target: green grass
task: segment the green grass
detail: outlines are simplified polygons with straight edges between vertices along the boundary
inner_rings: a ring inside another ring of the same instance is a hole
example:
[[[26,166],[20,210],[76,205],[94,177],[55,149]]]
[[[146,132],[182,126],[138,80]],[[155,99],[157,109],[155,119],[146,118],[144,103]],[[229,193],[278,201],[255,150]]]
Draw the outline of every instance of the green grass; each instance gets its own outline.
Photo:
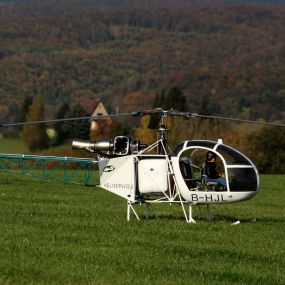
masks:
[[[0,153],[11,153],[15,154],[28,152],[27,151],[27,149],[23,142],[21,140],[14,138],[1,138],[0,136]]]
[[[229,205],[213,206],[214,220],[206,221],[202,219],[203,214],[202,209],[194,208],[194,214],[198,224],[186,224],[180,207],[163,205],[154,207],[157,217],[144,219],[144,206],[136,206],[143,220],[137,221],[133,216],[130,224],[126,220],[126,201],[100,189],[75,187],[0,172],[0,284],[277,284],[285,284],[284,266],[285,262],[284,249],[285,227],[284,194],[285,176],[262,176],[261,192],[253,199],[242,203]],[[234,226],[230,224],[240,219],[241,224]]]

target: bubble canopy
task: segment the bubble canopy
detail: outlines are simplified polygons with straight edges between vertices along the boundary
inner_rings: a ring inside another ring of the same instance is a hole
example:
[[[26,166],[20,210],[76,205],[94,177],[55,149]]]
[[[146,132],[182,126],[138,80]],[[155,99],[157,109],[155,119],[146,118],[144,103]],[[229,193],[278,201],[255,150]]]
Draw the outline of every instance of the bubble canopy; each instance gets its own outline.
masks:
[[[199,169],[201,174],[205,160],[205,154],[209,151],[214,152],[217,156],[217,164],[219,168],[224,174],[224,178],[227,185],[225,191],[230,192],[242,192],[246,191],[250,192],[258,190],[259,184],[258,171],[254,165],[245,155],[231,147],[224,144],[221,141],[196,140],[186,141],[178,145],[171,156],[175,158],[179,161],[180,171],[186,184],[187,179],[197,180],[201,180],[195,172],[195,168]],[[184,176],[186,162],[188,165],[188,177]]]

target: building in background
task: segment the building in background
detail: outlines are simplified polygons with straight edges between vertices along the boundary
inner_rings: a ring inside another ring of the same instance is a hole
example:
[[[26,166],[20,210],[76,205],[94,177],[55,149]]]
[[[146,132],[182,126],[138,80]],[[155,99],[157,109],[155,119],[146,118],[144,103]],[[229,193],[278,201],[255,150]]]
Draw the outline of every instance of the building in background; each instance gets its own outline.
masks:
[[[108,116],[108,113],[102,101],[101,100],[89,99],[85,99],[80,102],[80,103],[89,115],[93,117]],[[99,128],[101,128],[107,125],[111,125],[112,121],[109,117],[105,117],[104,119],[92,119],[90,125],[90,133],[93,133],[100,132]]]

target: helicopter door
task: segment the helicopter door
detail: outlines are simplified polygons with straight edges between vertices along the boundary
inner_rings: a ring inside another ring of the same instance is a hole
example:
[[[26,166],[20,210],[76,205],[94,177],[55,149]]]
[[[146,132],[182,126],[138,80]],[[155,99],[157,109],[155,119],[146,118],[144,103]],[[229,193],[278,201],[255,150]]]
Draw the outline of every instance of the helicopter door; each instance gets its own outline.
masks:
[[[189,190],[216,191],[226,191],[226,178],[224,176],[225,171],[225,167],[222,160],[218,155],[215,163],[215,167],[214,171],[218,174],[220,174],[220,178],[212,178],[207,175],[205,169],[205,161],[206,153],[210,150],[202,148],[192,148],[187,150],[186,150],[180,155],[179,160],[179,169],[183,178],[183,179]]]

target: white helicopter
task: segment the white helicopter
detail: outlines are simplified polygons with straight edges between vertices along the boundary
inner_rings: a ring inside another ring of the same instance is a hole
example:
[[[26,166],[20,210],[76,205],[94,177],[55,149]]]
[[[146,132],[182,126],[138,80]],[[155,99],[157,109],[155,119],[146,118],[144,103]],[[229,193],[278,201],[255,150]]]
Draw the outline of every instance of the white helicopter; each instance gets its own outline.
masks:
[[[177,145],[174,151],[170,151],[167,142],[167,128],[164,120],[169,116],[182,116],[188,118],[208,118],[233,121],[284,126],[284,124],[280,124],[202,115],[186,112],[177,112],[173,110],[154,110],[107,116],[141,116],[148,115],[160,117],[159,135],[157,141],[150,145],[143,144],[139,141],[128,136],[118,136],[112,139],[93,141],[73,140],[72,145],[73,149],[83,150],[97,154],[98,159],[92,162],[99,165],[100,184],[98,186],[127,200],[127,220],[130,221],[131,211],[139,221],[140,219],[134,206],[139,203],[149,205],[158,203],[175,204],[180,204],[187,223],[195,223],[192,214],[192,206],[197,205],[207,205],[208,212],[206,217],[211,218],[209,205],[238,202],[250,199],[259,192],[259,175],[257,169],[250,159],[235,149],[223,143],[222,138],[216,141],[204,140],[187,140]],[[208,152],[217,159],[217,163],[224,171],[222,184],[219,179],[209,179],[203,165]],[[106,116],[86,117],[8,124],[2,124],[1,127],[73,120],[94,119],[101,119]]]
[[[132,115],[149,115],[161,117],[160,126],[158,130],[159,136],[158,140],[149,146],[143,144],[127,136],[119,136],[112,140],[107,140],[91,142],[76,140],[72,143],[73,148],[80,149],[99,154],[100,187],[117,195],[127,200],[127,218],[129,222],[132,210],[137,219],[140,219],[133,205],[142,204],[166,203],[170,204],[177,203],[181,205],[187,223],[195,223],[192,214],[192,206],[229,203],[247,200],[255,196],[259,189],[259,177],[257,168],[245,155],[229,146],[225,145],[221,138],[216,141],[202,140],[189,140],[178,144],[174,151],[169,154],[167,142],[167,128],[164,123],[165,119],[170,116],[213,118],[256,123],[252,121],[219,117],[205,116],[186,112],[182,113],[171,110],[157,110],[134,113]],[[224,186],[212,179],[208,179],[202,165],[196,164],[209,152],[215,155],[223,166],[224,172]],[[208,207],[208,218],[210,218],[210,208]],[[153,155],[153,150],[157,151]]]

